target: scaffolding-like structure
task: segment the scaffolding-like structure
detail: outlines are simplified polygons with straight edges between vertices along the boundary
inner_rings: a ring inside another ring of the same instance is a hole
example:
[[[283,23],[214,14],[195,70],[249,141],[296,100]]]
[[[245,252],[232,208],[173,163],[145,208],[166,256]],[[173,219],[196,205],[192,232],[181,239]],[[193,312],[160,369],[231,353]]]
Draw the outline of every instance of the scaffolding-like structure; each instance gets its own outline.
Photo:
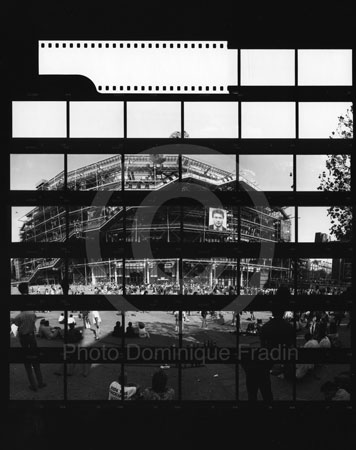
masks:
[[[24,216],[20,236],[21,242],[59,242],[68,239],[89,239],[95,232],[95,238],[103,242],[134,242],[155,241],[177,242],[181,239],[180,207],[161,206],[149,220],[143,207],[126,206],[126,236],[123,230],[123,208],[114,206],[69,206],[69,230],[66,229],[65,208],[61,206],[37,206]],[[98,162],[68,172],[67,185],[69,190],[121,190],[123,175],[125,190],[158,190],[179,180],[179,155],[161,154],[134,154],[124,156],[124,167],[122,167],[122,155],[116,155]],[[290,221],[283,208],[243,207],[241,211],[241,241],[268,242],[290,241]],[[227,228],[217,232],[209,229],[207,219],[208,207],[183,208],[183,239],[188,242],[236,242],[239,238],[238,216],[235,207],[225,206],[227,214]],[[211,190],[229,190],[237,184],[235,174],[183,155],[182,160],[182,179]],[[57,280],[63,263],[59,258],[26,258],[18,261],[16,273],[18,280],[47,283],[47,280]],[[43,179],[37,189],[61,189],[65,178],[62,172],[49,181]],[[246,190],[246,180],[240,184]],[[97,262],[99,268],[102,263]]]

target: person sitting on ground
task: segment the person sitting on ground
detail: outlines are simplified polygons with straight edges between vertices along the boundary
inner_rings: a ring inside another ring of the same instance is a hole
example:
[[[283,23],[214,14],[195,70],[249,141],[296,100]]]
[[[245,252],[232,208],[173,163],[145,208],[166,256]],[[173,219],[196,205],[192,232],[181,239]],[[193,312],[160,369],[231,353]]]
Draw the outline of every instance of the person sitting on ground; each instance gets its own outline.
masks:
[[[125,336],[128,337],[137,337],[137,334],[133,326],[132,322],[129,322],[127,328],[126,326],[126,331]]]
[[[76,322],[73,316],[73,314],[70,314],[69,318],[68,319],[68,325],[71,325],[69,324],[74,323],[76,326]]]
[[[340,387],[339,387],[337,383],[331,381],[327,381],[321,386],[320,390],[324,395],[326,401],[350,401],[350,393],[344,389]]]
[[[121,337],[123,333],[123,329],[121,325],[120,321],[117,321],[115,326],[114,327],[112,334],[113,336],[117,337]]]
[[[71,343],[72,344],[79,342],[83,337],[82,331],[80,329],[76,328],[76,324],[72,322],[73,323],[70,323],[68,327],[67,338],[67,343]]]
[[[148,331],[146,330],[145,325],[143,322],[139,322],[138,327],[138,334],[139,338],[150,338],[150,335]]]
[[[140,388],[137,384],[131,383],[127,383],[127,373],[120,373],[119,378],[118,376],[118,381],[114,381],[110,384],[109,389],[109,393],[108,400],[122,400],[122,384],[124,391],[124,400],[131,400],[139,396]]]
[[[168,379],[167,374],[161,369],[153,374],[152,379],[152,387],[144,390],[142,395],[144,400],[173,400],[175,393],[174,389],[167,387],[167,383]]]
[[[50,340],[55,339],[59,337],[61,337],[61,331],[59,327],[50,327],[49,322],[48,320],[43,319],[40,321],[40,325],[38,331],[38,337],[43,338]]]
[[[65,318],[64,313],[61,313],[58,319],[58,323],[60,324],[64,324],[65,320]]]

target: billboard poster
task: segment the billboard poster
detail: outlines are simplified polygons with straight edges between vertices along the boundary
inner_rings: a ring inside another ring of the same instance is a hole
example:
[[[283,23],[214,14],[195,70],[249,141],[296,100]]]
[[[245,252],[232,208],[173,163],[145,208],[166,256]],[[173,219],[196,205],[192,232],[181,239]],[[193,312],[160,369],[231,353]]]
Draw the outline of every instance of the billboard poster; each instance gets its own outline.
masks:
[[[224,232],[222,231],[227,231],[227,210],[226,210],[219,208],[209,208],[209,230],[217,231]]]

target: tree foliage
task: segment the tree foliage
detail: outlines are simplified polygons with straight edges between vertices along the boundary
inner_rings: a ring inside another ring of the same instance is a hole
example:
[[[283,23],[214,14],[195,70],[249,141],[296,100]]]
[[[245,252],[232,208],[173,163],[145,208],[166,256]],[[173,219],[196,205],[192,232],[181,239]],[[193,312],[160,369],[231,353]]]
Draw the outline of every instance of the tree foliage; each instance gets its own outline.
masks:
[[[326,168],[319,176],[320,181],[319,190],[332,191],[349,191],[351,188],[351,159],[349,154],[347,155],[327,155]],[[344,207],[333,206],[328,209],[328,215],[331,221],[330,233],[338,240],[350,240],[352,231],[352,212],[351,207]],[[331,134],[330,138],[352,139],[353,135],[353,109],[352,106],[346,111],[346,115],[338,117],[339,122],[336,130]]]

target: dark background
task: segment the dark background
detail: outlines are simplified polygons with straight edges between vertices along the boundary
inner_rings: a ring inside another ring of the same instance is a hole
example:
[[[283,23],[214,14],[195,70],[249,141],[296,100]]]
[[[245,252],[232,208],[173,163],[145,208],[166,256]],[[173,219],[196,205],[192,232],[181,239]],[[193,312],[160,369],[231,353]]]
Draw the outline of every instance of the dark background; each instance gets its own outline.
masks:
[[[42,82],[37,75],[37,40],[42,39],[176,39],[200,40],[217,39],[228,40],[232,47],[257,46],[262,42],[272,47],[323,47],[352,46],[355,17],[352,12],[352,2],[337,1],[330,6],[325,2],[285,2],[279,5],[271,1],[245,3],[216,1],[212,6],[203,0],[187,4],[180,1],[150,2],[119,1],[109,3],[103,1],[92,3],[79,1],[49,1],[45,2],[34,1],[30,2],[9,1],[1,6],[1,40],[2,94],[12,100],[16,98],[26,98],[34,93],[46,94],[54,89],[59,93],[80,88],[84,92],[94,88],[80,77]],[[8,413],[11,449],[35,447],[97,449],[119,446],[146,446],[152,444],[161,447],[196,445],[200,448],[214,442],[220,447],[242,446],[278,449],[350,448],[354,419],[351,410],[338,410],[306,407],[288,410],[276,408],[238,409],[215,407],[196,409],[181,408],[164,410],[152,408],[144,410],[109,410],[93,408],[77,410],[12,406]],[[10,133],[9,103],[4,102],[7,120],[2,121],[1,142],[6,149]],[[7,325],[8,315],[6,310],[2,317],[5,325],[3,343],[8,342]],[[3,404],[7,404],[7,379],[4,380],[5,400]],[[2,372],[7,374],[5,363]]]

